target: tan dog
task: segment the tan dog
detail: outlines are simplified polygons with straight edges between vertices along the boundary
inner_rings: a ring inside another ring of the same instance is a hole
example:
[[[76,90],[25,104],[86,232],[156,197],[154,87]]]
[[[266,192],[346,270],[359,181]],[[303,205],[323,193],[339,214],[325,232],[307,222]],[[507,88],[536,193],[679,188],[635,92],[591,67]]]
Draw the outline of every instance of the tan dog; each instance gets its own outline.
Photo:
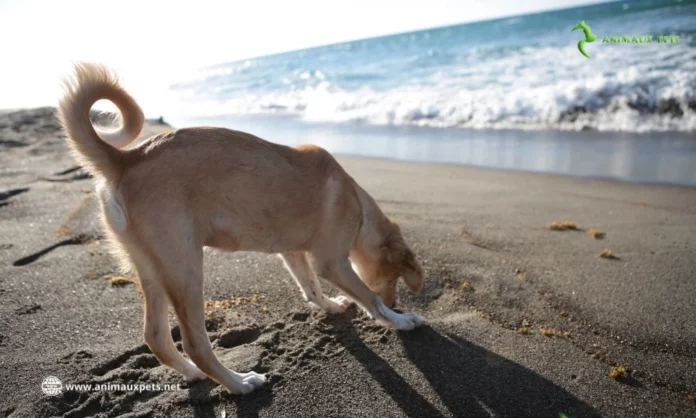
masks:
[[[142,110],[108,70],[98,65],[83,64],[76,66],[76,77],[65,84],[66,94],[59,104],[58,115],[77,160],[96,178],[105,229],[119,259],[139,275],[145,297],[145,340],[161,363],[182,373],[189,381],[210,377],[234,393],[245,394],[262,385],[266,377],[253,372],[239,374],[224,367],[213,353],[204,324],[203,269],[203,246],[232,251],[278,252],[308,301],[329,312],[344,312],[353,300],[375,320],[408,331],[424,323],[416,314],[401,314],[391,311],[397,280],[401,276],[412,290],[419,291],[422,285],[422,272],[396,224],[384,215],[376,203],[342,168],[328,152],[311,144],[294,148],[270,143],[247,133],[211,127],[188,128],[154,136],[138,147],[121,150],[139,135],[144,121]],[[109,132],[95,130],[88,115],[93,104],[99,99],[111,100],[121,112],[121,128]],[[171,338],[167,314],[170,303],[174,307],[181,329],[184,350],[194,363],[189,362],[177,350]],[[322,293],[317,275],[337,287],[345,296],[329,298]]]

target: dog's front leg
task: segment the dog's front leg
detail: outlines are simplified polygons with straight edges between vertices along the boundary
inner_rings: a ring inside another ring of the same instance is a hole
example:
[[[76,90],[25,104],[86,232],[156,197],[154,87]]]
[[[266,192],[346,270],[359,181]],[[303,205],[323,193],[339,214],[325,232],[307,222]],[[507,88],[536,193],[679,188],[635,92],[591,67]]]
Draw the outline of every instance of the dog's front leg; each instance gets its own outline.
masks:
[[[291,274],[300,288],[306,301],[330,313],[343,313],[349,306],[352,302],[344,297],[329,298],[324,295],[321,289],[321,286],[314,272],[311,268],[305,252],[289,252],[280,255],[284,262],[285,266]]]
[[[411,313],[400,314],[393,311],[384,304],[380,296],[373,292],[359,277],[352,268],[348,258],[337,260],[323,260],[315,257],[312,261],[315,269],[321,277],[329,281],[359,305],[373,318],[383,324],[392,326],[400,330],[411,330],[423,324],[424,322],[423,318],[418,315]]]

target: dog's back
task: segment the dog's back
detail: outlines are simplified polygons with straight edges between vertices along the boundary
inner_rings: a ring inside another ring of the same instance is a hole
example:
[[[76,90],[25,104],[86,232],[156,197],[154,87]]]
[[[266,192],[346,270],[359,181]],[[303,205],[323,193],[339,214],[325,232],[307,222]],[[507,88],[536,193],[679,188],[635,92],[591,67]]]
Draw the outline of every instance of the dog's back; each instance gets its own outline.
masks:
[[[196,239],[205,245],[230,250],[243,250],[275,253],[292,250],[307,250],[313,235],[328,223],[335,225],[335,219],[324,219],[328,216],[336,217],[337,212],[345,212],[356,221],[359,214],[359,202],[352,188],[352,180],[328,152],[316,146],[306,145],[294,148],[271,143],[246,133],[227,129],[202,127],[182,129],[155,137],[139,147],[128,151],[125,159],[126,165],[119,189],[136,228],[145,228],[152,214],[171,213],[186,214],[197,219]]]

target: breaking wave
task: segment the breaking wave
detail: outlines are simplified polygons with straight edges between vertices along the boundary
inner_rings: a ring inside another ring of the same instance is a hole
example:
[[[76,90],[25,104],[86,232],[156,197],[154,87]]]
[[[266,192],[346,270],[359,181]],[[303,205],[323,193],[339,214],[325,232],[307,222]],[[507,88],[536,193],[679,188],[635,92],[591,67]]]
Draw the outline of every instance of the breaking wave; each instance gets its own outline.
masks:
[[[473,39],[476,33],[495,27],[495,22],[479,28],[472,24],[335,45],[215,66],[172,86],[186,104],[184,112],[194,117],[213,117],[256,114],[292,114],[309,121],[438,127],[585,130],[642,132],[649,131],[696,131],[696,43],[694,37],[695,8],[691,7],[686,14],[683,10],[659,9],[659,16],[669,22],[669,27],[645,28],[681,34],[680,44],[612,45],[599,42],[588,45],[592,58],[588,60],[579,54],[576,48],[577,33],[571,33],[565,25],[552,26],[528,46],[513,37],[519,27],[539,25],[524,17],[499,21],[498,31],[509,30],[510,34],[489,42]],[[621,27],[610,17],[593,26],[596,32],[611,33],[608,28]],[[632,22],[641,17],[654,23],[655,12],[634,16]]]

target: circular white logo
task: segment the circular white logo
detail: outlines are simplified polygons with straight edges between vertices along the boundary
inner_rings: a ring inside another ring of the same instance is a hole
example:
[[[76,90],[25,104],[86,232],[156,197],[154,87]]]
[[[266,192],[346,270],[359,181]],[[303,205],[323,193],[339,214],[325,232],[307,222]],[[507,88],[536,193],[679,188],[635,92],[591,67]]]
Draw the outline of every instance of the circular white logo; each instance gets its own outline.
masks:
[[[55,396],[61,394],[62,390],[62,384],[60,379],[54,376],[47,376],[42,382],[41,388],[44,393],[49,396]]]

